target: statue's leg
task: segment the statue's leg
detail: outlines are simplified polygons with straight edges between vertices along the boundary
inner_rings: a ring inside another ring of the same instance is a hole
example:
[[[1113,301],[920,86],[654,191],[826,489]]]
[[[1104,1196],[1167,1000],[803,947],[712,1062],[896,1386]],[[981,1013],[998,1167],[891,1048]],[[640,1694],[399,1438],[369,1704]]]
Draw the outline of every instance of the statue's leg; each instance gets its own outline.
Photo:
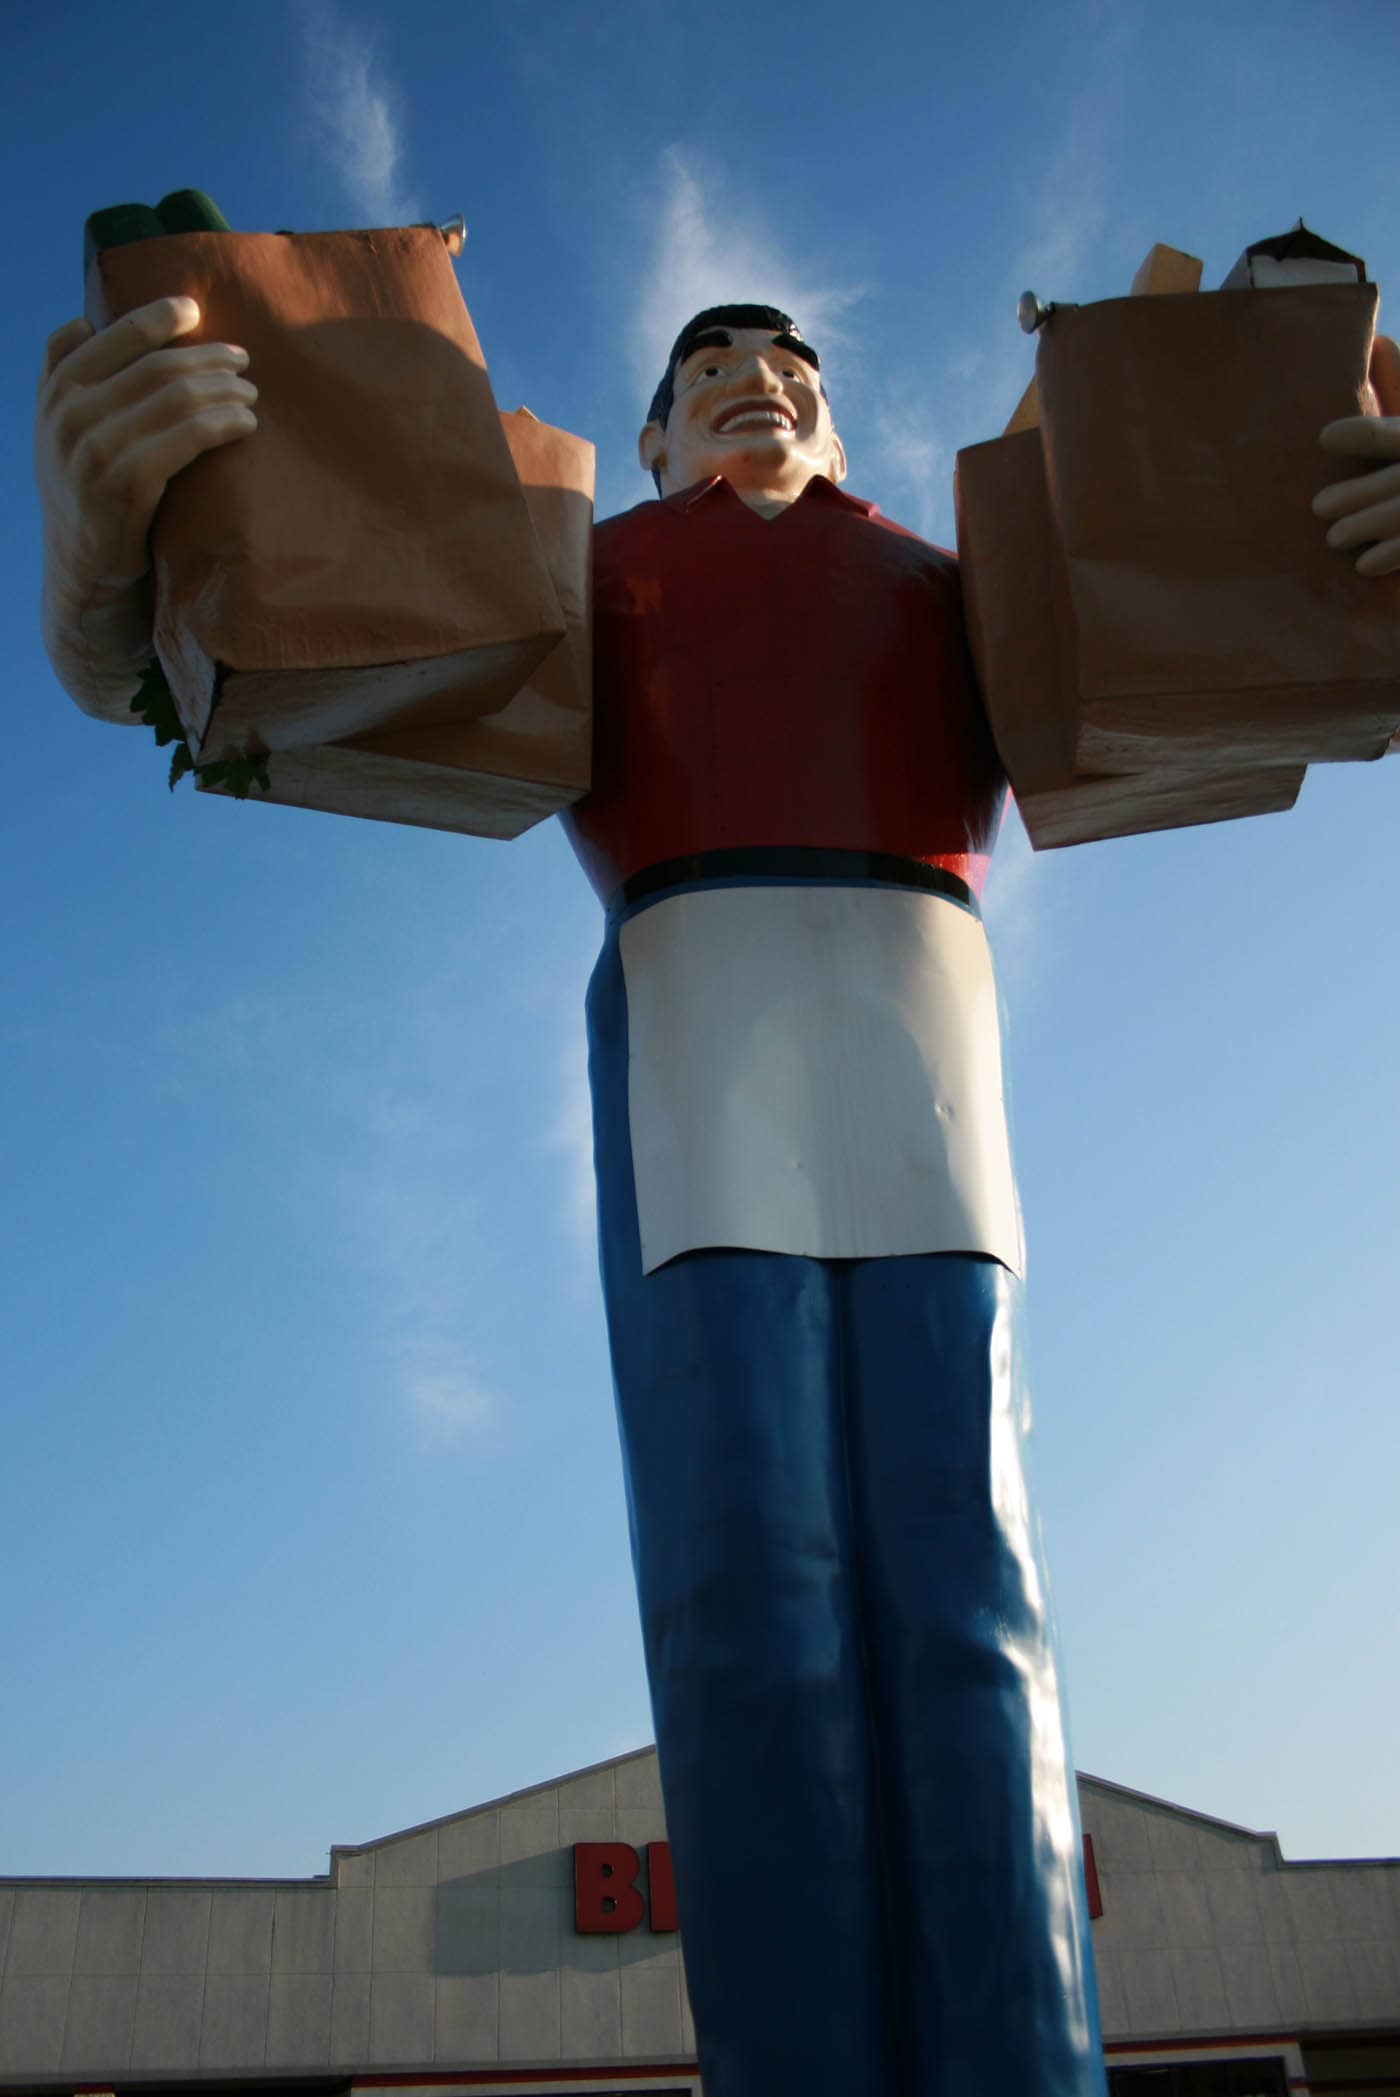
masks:
[[[877,1792],[897,1885],[902,2029],[910,2053],[910,2097],[1098,2097],[1105,2091],[1073,1769],[1068,1756],[1043,1557],[1024,1464],[1030,1413],[1015,1349],[1019,1283],[994,1261],[959,1254],[860,1262],[844,1274],[846,1387],[858,1583],[875,1718]]]
[[[706,2097],[894,2097],[906,2088],[893,2063],[892,1952],[881,1912],[870,1782],[869,1721],[848,1561],[849,1495],[840,1412],[836,1272],[815,1262],[759,1253],[699,1251],[642,1275],[627,1136],[625,1022],[620,979],[606,951],[589,996],[603,1267],[640,1603],[684,1947]]]

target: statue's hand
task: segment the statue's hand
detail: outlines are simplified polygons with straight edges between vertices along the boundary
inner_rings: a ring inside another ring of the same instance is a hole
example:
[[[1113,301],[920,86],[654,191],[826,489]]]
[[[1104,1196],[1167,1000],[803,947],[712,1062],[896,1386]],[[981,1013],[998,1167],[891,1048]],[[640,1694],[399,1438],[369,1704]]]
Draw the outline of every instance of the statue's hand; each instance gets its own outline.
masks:
[[[1373,470],[1324,487],[1313,500],[1314,513],[1328,524],[1326,544],[1342,551],[1356,550],[1355,568],[1362,576],[1381,575],[1400,570],[1400,347],[1387,337],[1375,338],[1370,377],[1381,411],[1380,415],[1349,417],[1325,425],[1319,439],[1326,450],[1372,462]]]
[[[154,514],[170,478],[203,452],[255,430],[255,388],[243,375],[248,360],[243,349],[222,342],[174,346],[200,324],[199,307],[189,298],[168,298],[141,307],[97,334],[86,319],[74,319],[50,337],[39,385],[35,429],[35,469],[44,521],[44,638],[61,680],[87,710],[119,719],[152,651],[147,539]]]

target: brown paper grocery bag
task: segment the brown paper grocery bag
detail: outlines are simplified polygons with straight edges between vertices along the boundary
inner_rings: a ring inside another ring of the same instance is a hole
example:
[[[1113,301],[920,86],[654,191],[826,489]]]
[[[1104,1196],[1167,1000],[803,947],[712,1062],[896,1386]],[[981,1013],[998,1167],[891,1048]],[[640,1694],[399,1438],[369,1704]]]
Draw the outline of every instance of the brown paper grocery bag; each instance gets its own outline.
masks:
[[[970,646],[992,731],[1032,844],[1040,849],[1278,811],[1293,806],[1305,775],[1302,764],[1238,766],[1154,753],[1136,773],[1104,774],[1080,770],[1075,761],[1076,719],[1074,617],[1048,499],[1040,432],[1026,428],[959,452],[956,472],[957,532]]]
[[[1367,378],[1377,305],[1375,286],[1358,282],[1101,302],[1057,311],[1040,333],[1036,369],[1047,482],[1073,620],[1074,757],[1081,771],[1137,772],[1167,760],[1205,760],[1220,766],[1373,758],[1382,753],[1400,721],[1400,576],[1359,577],[1348,558],[1328,548],[1309,503],[1321,486],[1367,467],[1324,452],[1316,439],[1326,421],[1375,410]]]
[[[512,837],[587,792],[592,739],[590,589],[595,448],[585,441],[545,424],[522,409],[500,417],[538,539],[565,617],[567,634],[502,708],[477,720],[400,729],[319,747],[275,752],[267,762],[271,790],[253,797],[332,812],[483,836]]]
[[[182,292],[201,304],[201,339],[236,341],[248,349],[260,427],[251,437],[204,455],[171,481],[153,528],[157,647],[192,751],[202,761],[498,711],[562,639],[565,623],[536,539],[445,243],[433,227],[302,235],[186,234],[102,250],[89,271],[87,312],[98,326],[155,297]]]

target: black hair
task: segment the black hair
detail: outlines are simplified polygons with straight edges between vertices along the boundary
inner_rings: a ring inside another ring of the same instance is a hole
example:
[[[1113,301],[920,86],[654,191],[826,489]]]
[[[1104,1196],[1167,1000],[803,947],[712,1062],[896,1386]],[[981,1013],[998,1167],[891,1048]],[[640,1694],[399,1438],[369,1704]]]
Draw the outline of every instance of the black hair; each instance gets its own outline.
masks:
[[[675,375],[682,362],[698,348],[730,345],[732,328],[772,330],[776,345],[795,353],[819,373],[820,365],[816,351],[803,340],[791,317],[776,308],[757,304],[731,304],[702,310],[683,327],[672,346],[663,376],[656,389],[647,412],[647,422],[656,422],[664,431],[674,403]],[[659,473],[652,473],[659,494],[661,485]]]

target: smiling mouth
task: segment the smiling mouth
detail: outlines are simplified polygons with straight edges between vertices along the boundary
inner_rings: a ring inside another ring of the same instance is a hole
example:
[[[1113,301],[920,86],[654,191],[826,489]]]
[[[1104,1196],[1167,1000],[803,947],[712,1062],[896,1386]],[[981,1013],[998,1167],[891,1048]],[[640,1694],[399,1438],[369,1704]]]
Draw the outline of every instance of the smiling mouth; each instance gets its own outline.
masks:
[[[792,432],[796,430],[796,417],[787,409],[770,401],[754,401],[736,402],[717,416],[712,426],[713,434],[718,435],[741,430],[774,428]]]

